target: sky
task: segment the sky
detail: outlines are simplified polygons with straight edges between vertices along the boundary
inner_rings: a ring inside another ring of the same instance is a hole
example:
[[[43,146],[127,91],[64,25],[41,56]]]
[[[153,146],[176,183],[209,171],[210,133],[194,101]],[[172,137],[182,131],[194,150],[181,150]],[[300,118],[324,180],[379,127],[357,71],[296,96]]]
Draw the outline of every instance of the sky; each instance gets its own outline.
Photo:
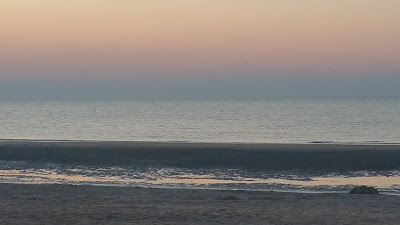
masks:
[[[111,95],[117,92],[121,95],[144,96],[179,96],[208,97],[251,96],[258,97],[281,96],[338,96],[342,95],[357,96],[400,96],[400,92],[397,87],[400,83],[400,0],[337,0],[333,1],[319,0],[170,0],[117,0],[73,0],[65,1],[43,0],[1,0],[0,5],[0,81],[1,95],[31,95],[40,91],[49,95],[56,93],[61,89],[70,90],[83,94],[92,87],[94,95]],[[109,90],[103,93],[98,89]],[[121,87],[127,91],[118,91]]]

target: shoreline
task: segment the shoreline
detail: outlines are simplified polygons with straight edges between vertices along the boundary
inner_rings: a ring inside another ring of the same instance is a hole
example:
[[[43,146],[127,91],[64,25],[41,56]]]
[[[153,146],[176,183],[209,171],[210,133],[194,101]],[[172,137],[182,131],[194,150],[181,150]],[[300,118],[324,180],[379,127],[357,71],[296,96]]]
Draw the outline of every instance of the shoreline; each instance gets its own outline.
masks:
[[[95,223],[118,224],[245,224],[397,224],[400,219],[399,209],[400,197],[380,195],[354,195],[335,193],[323,194],[247,191],[221,190],[179,189],[116,187],[84,186],[62,185],[0,184],[0,197],[3,201],[0,205],[0,223],[35,224],[91,224]]]

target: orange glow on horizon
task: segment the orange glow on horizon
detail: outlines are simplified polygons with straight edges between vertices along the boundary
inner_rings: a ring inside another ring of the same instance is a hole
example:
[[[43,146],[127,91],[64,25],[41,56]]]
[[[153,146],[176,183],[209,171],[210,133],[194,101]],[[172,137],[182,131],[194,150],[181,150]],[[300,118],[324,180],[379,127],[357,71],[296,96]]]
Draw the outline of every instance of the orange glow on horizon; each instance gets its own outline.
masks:
[[[382,1],[369,0],[325,1],[312,0],[296,1],[210,1],[158,0],[138,1],[74,0],[61,2],[49,0],[5,0],[0,3],[0,62],[11,67],[56,67],[62,70],[72,66],[103,69],[122,68],[135,71],[166,71],[237,70],[242,68],[243,58],[248,57],[250,62],[248,67],[255,70],[295,70],[300,68],[307,69],[332,65],[339,65],[350,68],[369,67],[376,69],[398,70],[400,63],[400,27],[398,23],[400,19],[400,2],[392,0]]]

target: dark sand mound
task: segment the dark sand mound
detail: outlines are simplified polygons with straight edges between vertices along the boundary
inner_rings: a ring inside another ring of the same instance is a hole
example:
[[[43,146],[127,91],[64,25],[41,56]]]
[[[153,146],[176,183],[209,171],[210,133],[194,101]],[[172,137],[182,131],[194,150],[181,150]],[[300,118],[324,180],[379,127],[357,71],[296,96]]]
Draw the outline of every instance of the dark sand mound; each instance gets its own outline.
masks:
[[[349,193],[350,194],[379,194],[379,191],[373,187],[369,186],[368,186],[362,185],[364,186],[358,186],[353,188]]]

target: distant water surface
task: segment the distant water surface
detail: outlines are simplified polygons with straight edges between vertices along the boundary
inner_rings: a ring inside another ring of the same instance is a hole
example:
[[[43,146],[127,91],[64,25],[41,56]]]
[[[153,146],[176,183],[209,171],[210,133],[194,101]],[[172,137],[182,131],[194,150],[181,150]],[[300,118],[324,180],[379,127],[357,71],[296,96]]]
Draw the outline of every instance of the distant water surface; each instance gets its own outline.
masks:
[[[99,140],[205,142],[285,143],[354,143],[381,144],[400,143],[400,98],[365,98],[339,99],[332,98],[328,99],[275,99],[253,100],[156,100],[108,101],[88,101],[84,100],[70,101],[0,101],[0,139],[78,140]]]

